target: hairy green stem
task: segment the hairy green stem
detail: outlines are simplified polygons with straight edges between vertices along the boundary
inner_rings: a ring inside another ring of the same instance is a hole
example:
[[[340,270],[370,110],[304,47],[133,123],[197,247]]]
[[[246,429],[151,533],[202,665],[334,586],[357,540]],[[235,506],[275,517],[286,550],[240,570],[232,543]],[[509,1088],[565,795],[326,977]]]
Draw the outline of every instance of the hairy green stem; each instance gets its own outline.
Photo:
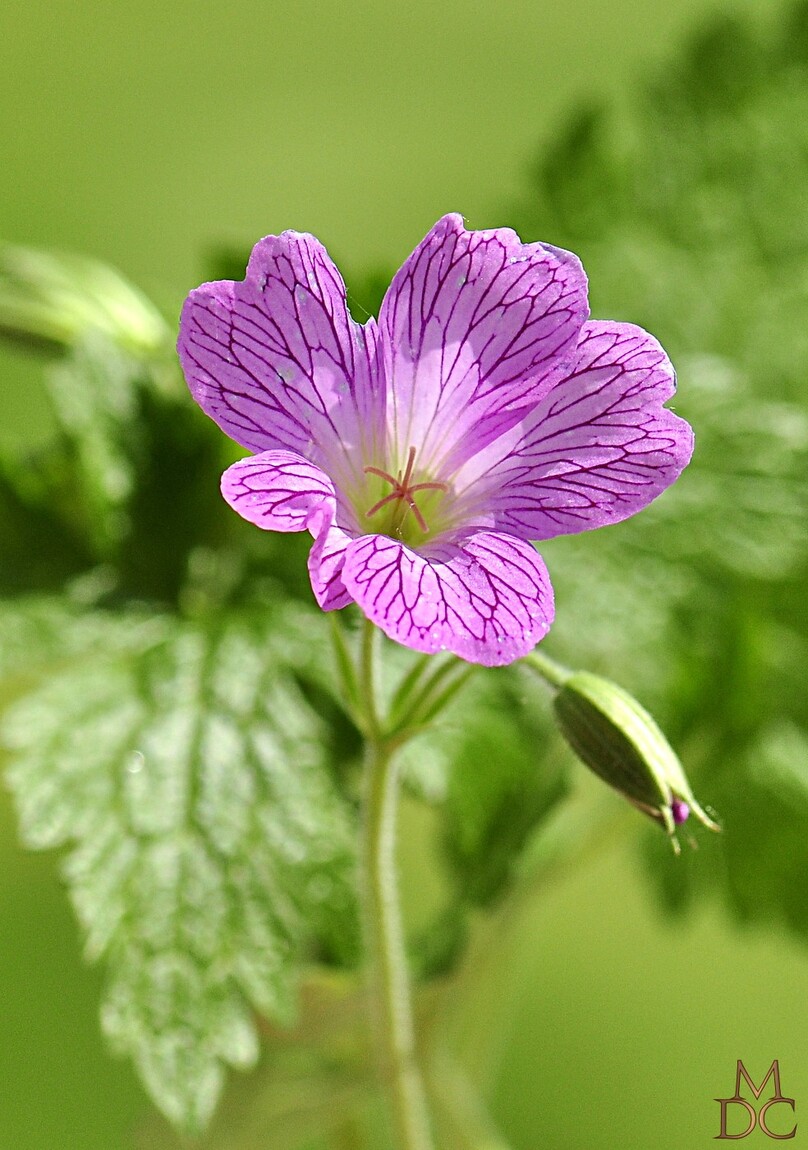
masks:
[[[361,671],[363,693],[367,709],[365,782],[363,830],[364,922],[383,1084],[388,1097],[398,1150],[432,1150],[433,1145],[423,1083],[417,1061],[411,1000],[402,922],[398,898],[395,858],[398,779],[393,751],[383,736],[374,697],[372,625],[367,624],[362,646]]]
[[[371,969],[383,1078],[389,1094],[393,1119],[400,1150],[431,1150],[432,1145],[423,1086],[416,1059],[414,1030],[402,925],[398,903],[395,867],[395,840],[398,779],[394,760],[382,744],[369,743],[367,757],[364,860],[366,888],[366,930]]]

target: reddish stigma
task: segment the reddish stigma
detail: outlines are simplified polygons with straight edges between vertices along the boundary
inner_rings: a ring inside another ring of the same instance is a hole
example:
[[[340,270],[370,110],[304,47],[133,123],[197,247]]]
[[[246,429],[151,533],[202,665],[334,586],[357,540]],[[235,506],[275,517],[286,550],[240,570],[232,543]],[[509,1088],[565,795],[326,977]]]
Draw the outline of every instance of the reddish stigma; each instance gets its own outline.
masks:
[[[438,482],[411,483],[416,452],[416,447],[410,446],[406,466],[403,476],[400,470],[395,477],[389,473],[373,466],[364,467],[364,473],[375,475],[391,484],[393,490],[373,505],[366,513],[366,517],[370,518],[385,506],[393,502],[403,502],[412,512],[421,530],[427,532],[428,526],[414,499],[415,492],[426,490],[439,490],[445,492],[449,489],[445,484]]]

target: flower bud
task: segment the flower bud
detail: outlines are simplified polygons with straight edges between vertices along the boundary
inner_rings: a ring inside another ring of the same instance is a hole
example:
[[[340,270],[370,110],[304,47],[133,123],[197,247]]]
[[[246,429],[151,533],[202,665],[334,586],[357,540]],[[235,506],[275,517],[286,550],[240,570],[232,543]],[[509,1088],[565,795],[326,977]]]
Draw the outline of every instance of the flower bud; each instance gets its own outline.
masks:
[[[705,812],[695,799],[678,757],[651,716],[631,695],[609,680],[586,672],[574,672],[563,680],[553,700],[556,719],[563,736],[579,758],[596,774],[640,809],[663,825],[677,850],[676,828],[687,820],[691,813],[705,826],[714,831],[721,829]]]

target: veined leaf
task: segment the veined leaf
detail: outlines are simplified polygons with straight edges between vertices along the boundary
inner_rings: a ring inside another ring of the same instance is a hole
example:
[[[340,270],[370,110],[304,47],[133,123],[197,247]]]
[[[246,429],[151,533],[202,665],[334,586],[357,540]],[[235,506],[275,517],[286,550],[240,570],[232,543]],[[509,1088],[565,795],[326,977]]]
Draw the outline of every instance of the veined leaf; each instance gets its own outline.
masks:
[[[166,617],[135,609],[115,613],[88,609],[81,599],[83,591],[92,592],[92,580],[103,588],[106,574],[102,568],[74,586],[74,596],[32,596],[0,600],[0,697],[5,705],[7,697],[29,688],[44,676],[64,671],[101,650],[106,658],[136,656],[166,638],[173,623]]]
[[[63,867],[91,959],[105,958],[109,978],[102,1011],[103,1026],[115,1046],[132,1056],[154,1100],[173,1121],[195,1131],[204,1127],[222,1086],[224,1065],[249,1066],[258,1054],[252,1010],[282,1021],[292,1017],[296,968],[313,947],[350,963],[357,951],[352,818],[334,786],[324,758],[319,721],[287,670],[282,619],[223,618],[208,626],[166,620],[163,632],[137,655],[123,658],[101,648],[77,667],[56,675],[9,710],[2,731],[12,755],[9,777],[19,811],[24,841],[32,848],[70,847]]]

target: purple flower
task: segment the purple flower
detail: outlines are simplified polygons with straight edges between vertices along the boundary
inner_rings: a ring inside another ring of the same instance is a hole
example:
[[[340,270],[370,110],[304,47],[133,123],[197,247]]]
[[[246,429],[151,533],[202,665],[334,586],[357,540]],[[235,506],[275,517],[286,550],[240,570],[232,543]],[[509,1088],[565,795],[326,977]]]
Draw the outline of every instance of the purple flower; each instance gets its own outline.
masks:
[[[543,243],[523,244],[511,229],[467,232],[458,214],[441,218],[395,275],[376,320],[360,325],[349,316],[343,280],[321,244],[311,235],[292,232],[266,237],[253,250],[244,282],[210,282],[191,292],[183,309],[178,349],[193,397],[230,437],[256,454],[229,467],[222,479],[223,496],[242,517],[270,531],[309,531],[315,539],[308,564],[314,594],[325,611],[353,602],[392,639],[422,652],[448,650],[469,661],[500,666],[524,655],[545,635],[553,619],[553,595],[545,565],[530,542],[622,521],[645,506],[675,480],[690,458],[693,438],[688,425],[662,406],[676,387],[672,365],[655,339],[635,325],[588,320],[586,277],[576,256]]]

